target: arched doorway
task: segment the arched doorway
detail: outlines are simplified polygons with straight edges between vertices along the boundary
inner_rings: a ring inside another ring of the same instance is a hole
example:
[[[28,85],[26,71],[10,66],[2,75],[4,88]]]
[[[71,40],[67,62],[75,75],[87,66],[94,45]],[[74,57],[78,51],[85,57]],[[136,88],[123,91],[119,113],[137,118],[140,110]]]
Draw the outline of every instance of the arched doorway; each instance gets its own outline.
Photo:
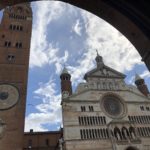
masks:
[[[139,150],[137,148],[130,146],[125,149],[127,150]]]
[[[125,36],[126,36],[129,41],[133,44],[141,56],[143,61],[144,61],[150,71],[150,23],[148,15],[149,14],[149,10],[150,2],[148,1],[140,1],[130,2],[118,0],[117,2],[115,1],[109,0],[111,1],[95,0],[91,1],[85,0],[86,1],[78,0],[60,0],[62,1],[86,10],[96,15],[105,20],[117,29]],[[8,1],[2,0],[0,3],[0,9],[4,8],[6,6],[15,4],[23,2],[27,2],[27,0],[19,0],[15,1],[7,0]],[[33,1],[37,1],[35,0],[30,0]]]

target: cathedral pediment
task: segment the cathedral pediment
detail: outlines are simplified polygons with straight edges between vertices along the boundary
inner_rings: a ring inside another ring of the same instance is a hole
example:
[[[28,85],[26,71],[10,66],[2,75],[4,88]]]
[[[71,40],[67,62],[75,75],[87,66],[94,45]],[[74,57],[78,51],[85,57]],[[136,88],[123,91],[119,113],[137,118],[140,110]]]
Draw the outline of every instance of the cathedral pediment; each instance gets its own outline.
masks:
[[[96,77],[99,78],[97,77],[106,78],[119,78],[123,79],[127,76],[109,67],[104,65],[104,66],[100,68],[98,67],[86,73],[84,77],[85,81],[88,77]]]

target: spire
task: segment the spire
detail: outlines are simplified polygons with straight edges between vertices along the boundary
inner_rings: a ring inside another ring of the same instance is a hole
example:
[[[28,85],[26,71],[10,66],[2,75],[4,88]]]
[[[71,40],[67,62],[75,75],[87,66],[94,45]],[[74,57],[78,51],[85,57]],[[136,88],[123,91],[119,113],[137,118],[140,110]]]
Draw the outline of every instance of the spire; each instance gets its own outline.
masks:
[[[139,80],[143,80],[136,72],[135,77],[135,82]]]
[[[99,55],[98,50],[96,50],[97,54],[96,58],[95,59],[97,64],[97,68],[101,68],[99,69],[103,68],[104,65],[102,56]]]
[[[64,67],[61,74],[69,74],[67,69],[65,65]]]
[[[148,97],[149,93],[149,91],[146,84],[145,83],[144,79],[142,78],[137,74],[135,76],[135,84],[140,92],[146,96]]]

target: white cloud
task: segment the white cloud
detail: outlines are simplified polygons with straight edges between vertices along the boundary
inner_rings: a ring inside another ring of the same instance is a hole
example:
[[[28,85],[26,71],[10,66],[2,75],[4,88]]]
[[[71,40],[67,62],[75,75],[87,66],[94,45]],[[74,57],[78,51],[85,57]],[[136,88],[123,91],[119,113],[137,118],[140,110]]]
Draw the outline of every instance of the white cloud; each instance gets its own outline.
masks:
[[[90,70],[94,65],[93,59],[94,60],[96,56],[96,49],[98,49],[100,55],[102,55],[105,64],[121,72],[129,71],[133,69],[136,64],[143,65],[141,61],[141,57],[140,56],[132,44],[118,31],[113,27],[106,22],[96,16],[93,15],[85,11],[81,11],[82,16],[84,20],[85,29],[86,31],[87,37],[85,41],[85,50],[83,56],[79,56],[78,64],[75,65],[77,66],[68,66],[69,71],[71,72],[73,84],[76,85],[80,82],[83,81],[82,78],[86,72]]]
[[[46,36],[47,38],[48,23],[49,25],[51,21],[59,19],[60,16],[61,18],[62,13],[64,10],[63,3],[59,2],[51,2],[51,3],[44,1],[46,2],[41,2],[35,3],[36,7],[36,13],[34,17],[35,20],[33,25],[31,42],[31,46],[30,63],[30,67],[36,67],[34,66],[41,67],[47,63],[49,59],[46,52],[48,52],[45,50],[49,49],[49,45]]]
[[[72,29],[77,35],[81,36],[81,32],[82,28],[80,24],[80,20],[78,19],[77,18],[75,25],[73,25]]]
[[[94,49],[98,49],[101,56],[102,55],[104,58],[104,60],[106,64],[122,72],[124,72],[127,70],[131,70],[134,66],[136,64],[141,64],[141,58],[136,50],[130,42],[114,28],[106,22],[96,16],[93,15],[89,13],[83,12],[82,13],[82,14],[85,24],[87,34],[87,38],[85,43],[89,50]]]
[[[33,29],[31,49],[30,67],[34,67],[36,66],[41,67],[46,64],[55,64],[56,71],[52,74],[60,74],[63,67],[66,62],[68,63],[67,67],[70,72],[72,76],[72,81],[75,86],[80,82],[84,82],[82,78],[86,72],[93,68],[95,64],[94,60],[96,56],[96,49],[98,49],[101,56],[103,56],[105,64],[110,66],[119,71],[123,72],[131,70],[136,64],[141,64],[140,57],[135,49],[127,39],[111,26],[105,22],[101,19],[89,13],[81,11],[82,16],[84,20],[84,23],[80,23],[79,19],[77,19],[75,24],[71,26],[74,32],[80,36],[82,35],[83,29],[85,29],[87,37],[85,37],[84,47],[85,49],[83,55],[79,54],[79,59],[74,61],[77,63],[74,66],[69,64],[69,61],[74,58],[74,56],[69,58],[69,54],[67,50],[64,51],[63,56],[59,54],[60,49],[58,45],[55,45],[47,42],[47,32],[48,24],[53,20],[59,19],[63,15],[63,11],[70,10],[67,12],[73,13],[76,9],[72,7],[65,5],[59,2],[51,2],[49,5],[49,2],[39,3],[38,1],[37,5],[37,9],[36,20]],[[48,83],[43,83],[39,84],[39,88],[34,92],[35,96],[36,97],[42,100],[42,103],[37,105],[36,108],[39,112],[29,114],[26,118],[26,131],[33,127],[37,131],[43,131],[48,129],[42,125],[49,124],[61,124],[61,112],[60,101],[61,97],[57,90],[55,82],[51,78]],[[146,73],[143,73],[143,76],[150,76]]]
[[[61,99],[61,95],[59,94],[58,93],[56,86],[56,85],[52,79],[51,79],[46,83],[41,83],[39,84],[39,88],[36,90],[34,92],[35,95],[41,98],[42,102],[42,103],[35,106],[38,111],[39,112],[29,114],[26,118],[25,121],[26,122],[25,131],[29,131],[31,128],[35,130],[36,131],[45,131],[48,129],[43,127],[45,126],[42,126],[46,124],[49,125],[54,125],[54,124],[58,127],[60,127],[61,123],[61,104],[60,106]]]
[[[150,72],[147,70],[146,70],[141,74],[139,75],[143,78],[150,78]]]

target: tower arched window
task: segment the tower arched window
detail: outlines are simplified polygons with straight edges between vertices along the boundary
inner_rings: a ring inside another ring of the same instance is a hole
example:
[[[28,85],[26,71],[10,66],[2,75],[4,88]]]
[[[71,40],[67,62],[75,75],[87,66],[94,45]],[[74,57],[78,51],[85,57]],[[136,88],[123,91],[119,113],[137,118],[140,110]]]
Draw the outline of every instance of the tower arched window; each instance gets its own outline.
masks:
[[[13,25],[11,24],[9,27],[10,31],[11,30],[13,29]]]
[[[11,46],[11,42],[9,41],[5,41],[4,47],[5,46],[6,47],[10,47]]]
[[[20,27],[20,31],[23,31],[23,27],[21,25]]]
[[[46,146],[49,146],[49,139],[47,139],[45,140]]]
[[[13,30],[16,30],[16,25],[13,25]]]

